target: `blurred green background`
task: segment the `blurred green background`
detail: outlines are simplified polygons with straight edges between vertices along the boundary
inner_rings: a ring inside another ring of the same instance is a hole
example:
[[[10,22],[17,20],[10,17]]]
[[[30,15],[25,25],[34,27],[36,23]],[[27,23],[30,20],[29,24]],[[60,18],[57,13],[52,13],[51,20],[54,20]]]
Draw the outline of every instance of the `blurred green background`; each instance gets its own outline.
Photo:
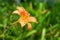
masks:
[[[60,0],[0,0],[0,40],[60,40]],[[15,22],[19,19],[20,16],[17,14],[12,14],[13,11],[16,10],[17,5],[18,6],[23,6],[30,14],[32,16],[36,17],[38,21],[38,24],[36,24],[32,22],[31,21],[32,26],[32,30],[27,30],[27,25],[24,25],[26,26],[22,29],[20,24],[18,23],[12,24]]]

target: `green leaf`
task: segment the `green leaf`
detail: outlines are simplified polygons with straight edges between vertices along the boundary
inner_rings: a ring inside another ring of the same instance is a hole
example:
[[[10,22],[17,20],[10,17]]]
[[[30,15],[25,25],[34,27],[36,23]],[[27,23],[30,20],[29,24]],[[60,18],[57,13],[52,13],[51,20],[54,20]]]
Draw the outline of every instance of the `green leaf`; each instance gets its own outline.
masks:
[[[60,40],[60,37],[58,37],[58,40]]]
[[[50,11],[48,11],[46,15],[43,17],[42,22],[50,13]]]
[[[0,24],[0,27],[3,27],[3,24]]]
[[[4,19],[3,24],[4,24],[4,28],[7,24],[7,19],[8,18]]]
[[[36,30],[31,30],[33,31],[28,32],[26,36],[27,37],[37,32]]]
[[[18,14],[14,14],[12,15],[13,19],[12,17],[13,21],[17,21],[20,17]]]
[[[43,3],[40,3],[39,7],[40,11],[39,9],[40,12],[45,9],[45,7]]]
[[[41,40],[45,40],[46,29],[44,28],[43,27],[42,33]]]

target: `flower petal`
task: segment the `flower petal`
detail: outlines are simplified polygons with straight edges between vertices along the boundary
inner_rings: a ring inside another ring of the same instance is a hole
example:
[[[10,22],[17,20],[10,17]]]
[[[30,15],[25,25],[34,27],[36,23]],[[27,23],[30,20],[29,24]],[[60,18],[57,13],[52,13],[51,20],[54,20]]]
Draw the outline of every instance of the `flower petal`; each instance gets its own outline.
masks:
[[[29,22],[33,22],[38,23],[36,18],[34,17],[29,17]]]
[[[21,25],[22,29],[28,22],[24,22],[26,21],[21,17],[18,21]]]
[[[28,30],[31,30],[32,28],[31,24],[29,22],[28,24]]]
[[[18,10],[21,16],[30,15],[23,7],[17,7]]]
[[[12,13],[15,14],[19,14],[19,15],[21,14],[17,11],[19,10],[16,10]]]

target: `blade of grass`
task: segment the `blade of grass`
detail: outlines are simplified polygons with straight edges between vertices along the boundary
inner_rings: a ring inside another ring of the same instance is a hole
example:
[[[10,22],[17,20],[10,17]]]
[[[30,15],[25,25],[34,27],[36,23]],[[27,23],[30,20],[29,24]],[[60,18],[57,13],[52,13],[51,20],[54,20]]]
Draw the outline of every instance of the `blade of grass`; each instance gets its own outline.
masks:
[[[27,37],[37,32],[36,30],[31,30],[33,31],[28,32],[26,36]]]
[[[41,40],[45,40],[46,29],[44,28],[43,27],[42,33]]]

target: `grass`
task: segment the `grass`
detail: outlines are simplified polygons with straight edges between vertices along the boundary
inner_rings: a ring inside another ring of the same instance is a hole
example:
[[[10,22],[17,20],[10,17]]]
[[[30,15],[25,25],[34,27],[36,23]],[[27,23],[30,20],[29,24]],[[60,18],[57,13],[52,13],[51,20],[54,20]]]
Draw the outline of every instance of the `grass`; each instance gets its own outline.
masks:
[[[60,9],[60,3],[57,3],[52,6],[52,8],[47,9],[48,6],[45,4],[44,3],[38,3],[37,5],[34,6],[34,5],[30,6],[27,4],[28,2],[27,3],[22,3],[19,6],[23,6],[30,13],[30,15],[36,17],[38,21],[38,24],[35,24],[35,23],[31,22],[32,25],[32,30],[27,30],[27,25],[24,26],[24,28],[21,28],[21,24],[18,23],[14,23],[15,22],[19,19],[20,16],[16,14],[12,14],[13,11],[16,10],[17,5],[15,4],[10,5],[10,3],[7,2],[6,4],[4,1],[1,1],[1,6],[0,6],[0,40],[60,40],[60,12],[59,9]],[[45,13],[44,10],[48,10]],[[41,13],[42,11],[43,13]],[[31,8],[31,7],[33,7]],[[26,5],[26,6],[25,5]],[[47,6],[47,7],[46,7]],[[14,24],[13,23],[14,23]]]

